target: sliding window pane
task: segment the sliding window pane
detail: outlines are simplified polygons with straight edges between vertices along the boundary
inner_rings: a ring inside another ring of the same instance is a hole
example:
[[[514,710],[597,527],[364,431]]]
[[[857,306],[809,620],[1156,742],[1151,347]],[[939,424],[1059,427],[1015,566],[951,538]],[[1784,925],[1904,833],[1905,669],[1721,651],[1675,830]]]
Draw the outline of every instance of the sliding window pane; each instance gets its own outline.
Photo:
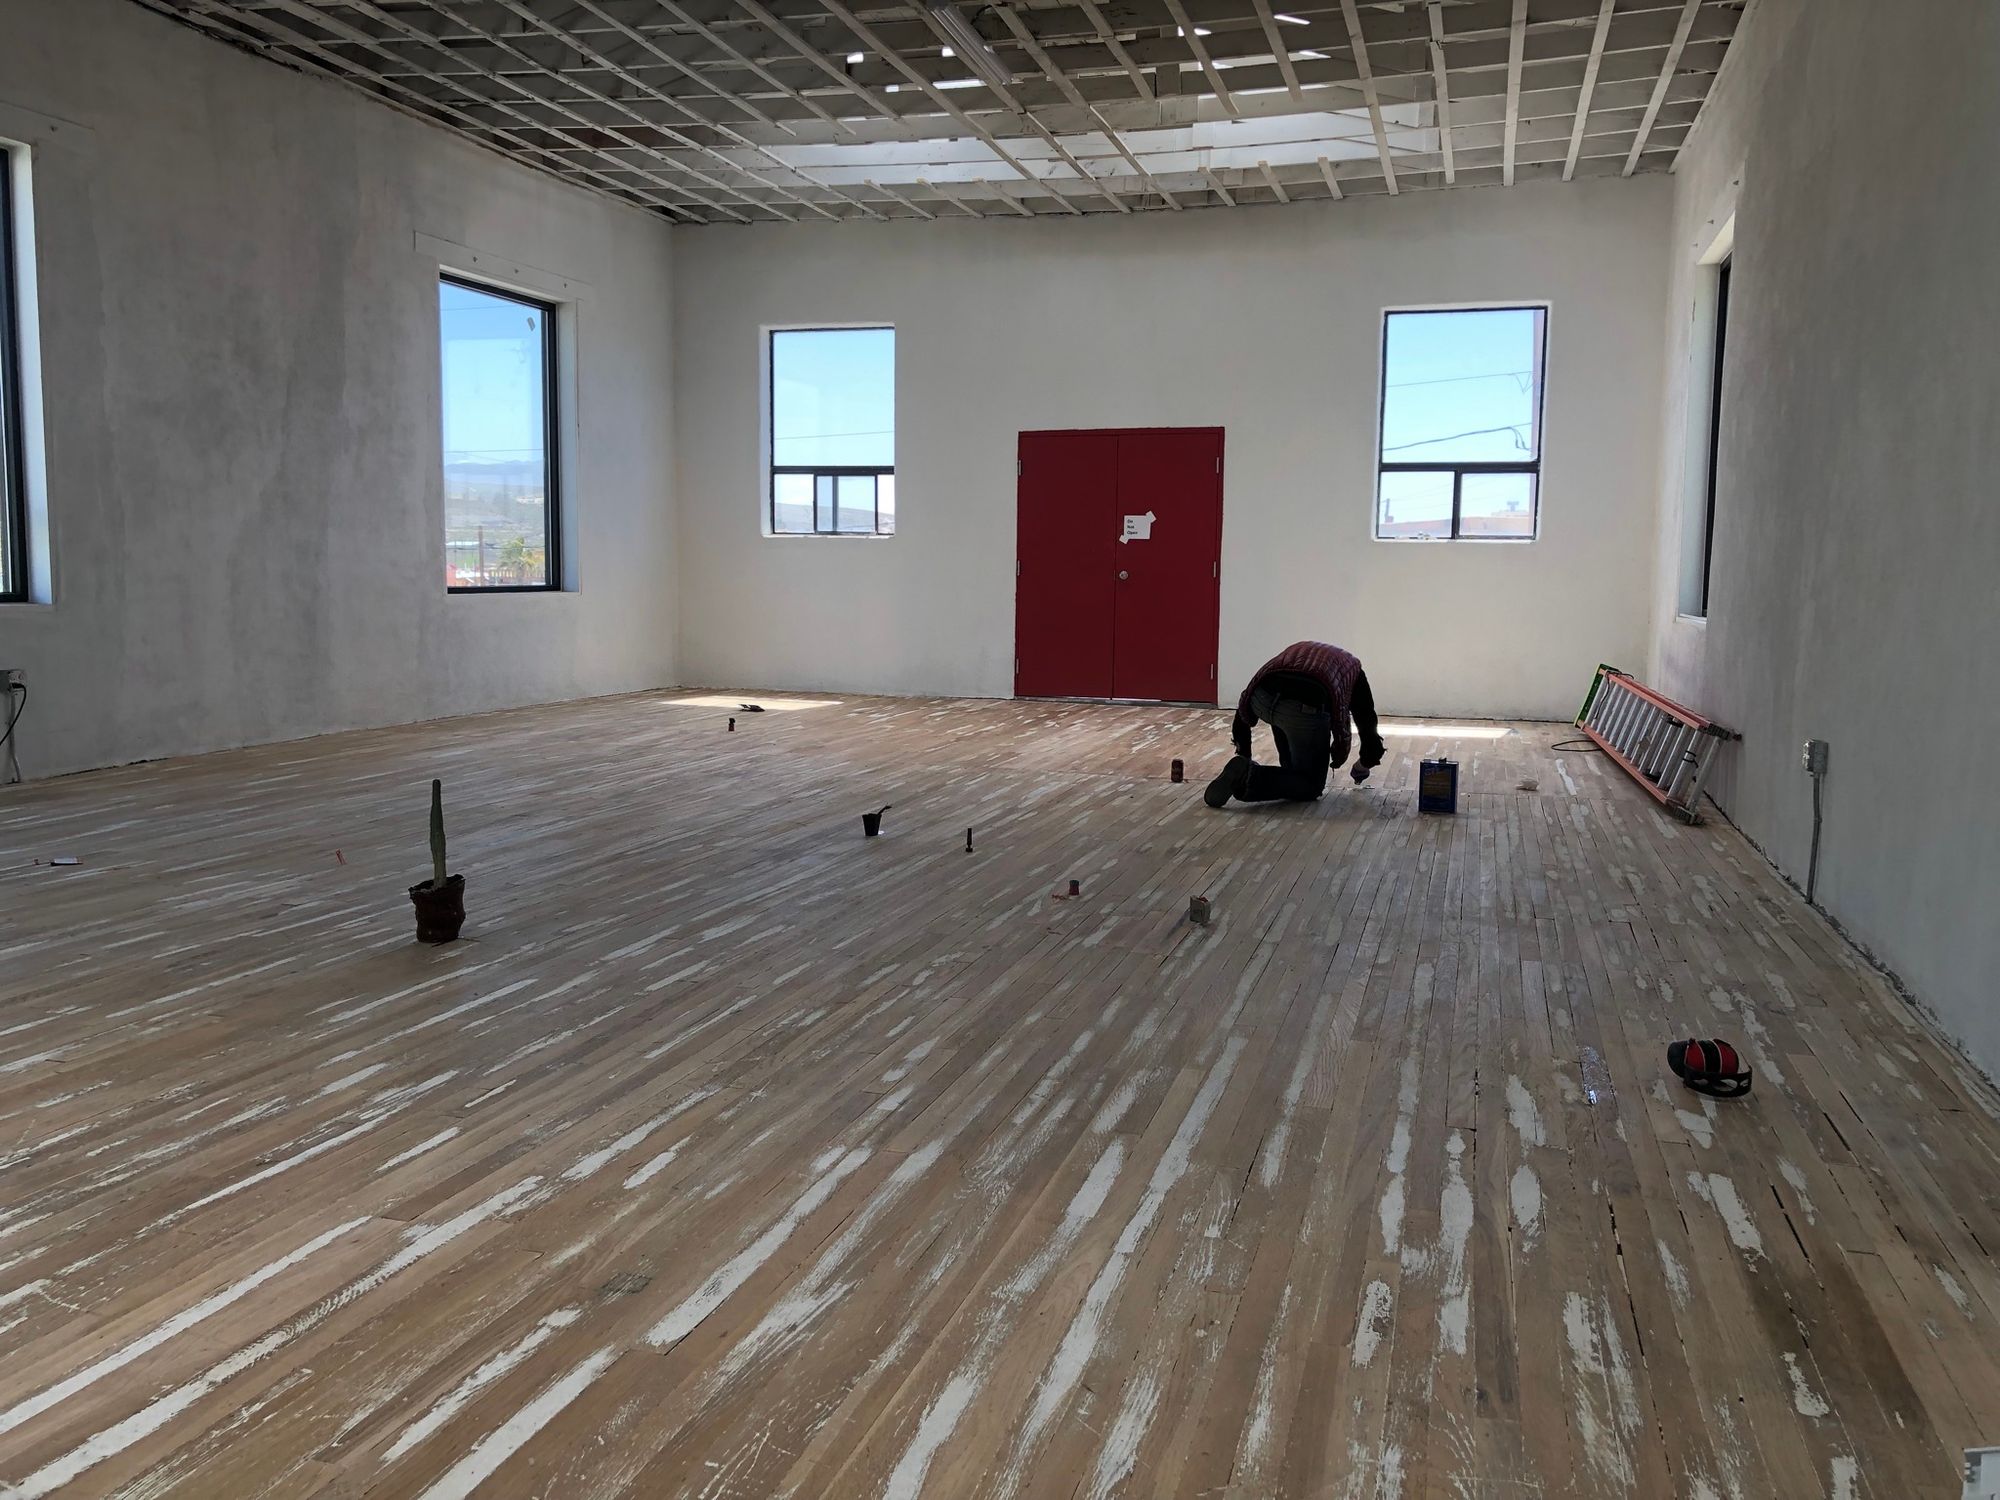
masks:
[[[895,476],[891,474],[877,475],[877,531],[883,534],[893,534],[895,530]]]
[[[837,481],[837,531],[849,534],[873,534],[876,529],[875,502],[875,477],[871,475],[841,475]]]
[[[553,345],[552,310],[538,303],[446,280],[440,284],[444,482],[447,584],[456,589],[551,587],[556,523],[550,372]]]
[[[774,487],[772,529],[777,534],[810,534],[813,530],[814,510],[813,503],[814,487],[813,476],[805,474],[780,474],[773,476]]]
[[[1466,473],[1461,480],[1459,536],[1519,539],[1535,536],[1535,475],[1528,473]]]
[[[1451,471],[1394,471],[1380,475],[1377,536],[1385,538],[1446,539],[1452,535],[1452,503],[1454,476]]]
[[[836,527],[835,502],[835,476],[822,474],[814,476],[815,494],[814,529],[819,532],[833,532]]]

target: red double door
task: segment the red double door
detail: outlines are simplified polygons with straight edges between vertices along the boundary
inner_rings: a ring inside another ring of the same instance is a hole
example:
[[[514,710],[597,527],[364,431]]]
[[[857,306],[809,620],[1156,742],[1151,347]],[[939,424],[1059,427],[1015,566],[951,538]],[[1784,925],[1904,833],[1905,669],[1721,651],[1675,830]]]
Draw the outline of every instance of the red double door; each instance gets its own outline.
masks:
[[[1016,695],[1214,703],[1217,696],[1223,430],[1206,428],[1023,432],[1019,440]]]

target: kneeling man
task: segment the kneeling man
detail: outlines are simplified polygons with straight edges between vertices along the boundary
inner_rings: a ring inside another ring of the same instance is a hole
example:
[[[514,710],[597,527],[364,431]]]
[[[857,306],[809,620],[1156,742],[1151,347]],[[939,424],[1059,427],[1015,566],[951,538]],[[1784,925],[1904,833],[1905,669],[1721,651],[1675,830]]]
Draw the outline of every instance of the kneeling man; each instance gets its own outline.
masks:
[[[1360,749],[1350,776],[1358,784],[1385,757],[1372,693],[1360,661],[1348,651],[1322,642],[1302,641],[1285,648],[1259,669],[1241,695],[1231,730],[1235,754],[1203,794],[1208,805],[1219,809],[1233,797],[1244,802],[1315,800],[1323,793],[1330,769],[1346,763],[1350,747],[1349,716],[1360,735]],[[1270,726],[1280,761],[1276,766],[1257,765],[1251,757],[1251,730],[1260,720]]]

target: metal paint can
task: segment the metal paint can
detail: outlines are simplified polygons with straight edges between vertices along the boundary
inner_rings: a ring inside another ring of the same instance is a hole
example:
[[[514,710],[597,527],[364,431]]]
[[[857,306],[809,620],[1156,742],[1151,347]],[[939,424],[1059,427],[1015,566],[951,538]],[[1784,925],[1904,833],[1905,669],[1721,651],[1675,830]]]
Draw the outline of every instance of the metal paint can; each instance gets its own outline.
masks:
[[[1420,813],[1455,814],[1458,783],[1458,766],[1456,760],[1446,759],[1423,760],[1420,764],[1418,809]]]

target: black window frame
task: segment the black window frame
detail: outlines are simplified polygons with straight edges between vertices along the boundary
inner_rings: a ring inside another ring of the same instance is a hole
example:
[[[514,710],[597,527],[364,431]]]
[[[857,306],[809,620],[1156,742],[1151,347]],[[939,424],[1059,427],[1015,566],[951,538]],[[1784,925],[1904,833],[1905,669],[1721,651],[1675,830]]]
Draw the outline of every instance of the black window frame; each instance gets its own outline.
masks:
[[[776,341],[781,335],[868,331],[896,332],[894,324],[860,324],[771,328],[766,330],[765,367],[765,406],[766,530],[770,537],[892,537],[897,534],[893,514],[888,530],[883,529],[879,494],[881,477],[896,478],[896,464],[884,466],[848,465],[781,465],[775,462]],[[779,476],[810,475],[814,491],[812,530],[782,530],[777,523],[777,493]],[[839,528],[839,478],[865,476],[873,477],[874,513],[869,531],[843,530]],[[819,486],[822,478],[831,482],[834,500],[831,509],[833,523],[829,528],[820,526]],[[896,442],[892,431],[892,451]]]
[[[1540,493],[1546,433],[1545,422],[1550,306],[1546,303],[1523,303],[1510,305],[1387,309],[1384,313],[1381,336],[1376,463],[1376,479],[1371,499],[1371,533],[1374,540],[1393,543],[1456,541],[1518,545],[1540,540]],[[1475,462],[1440,460],[1405,462],[1384,461],[1389,381],[1389,331],[1393,318],[1511,312],[1530,312],[1538,315],[1538,343],[1534,376],[1533,403],[1536,456],[1530,461]],[[1382,530],[1382,479],[1386,474],[1403,473],[1450,473],[1452,477],[1451,531],[1448,536],[1406,537],[1385,535]],[[1462,489],[1466,474],[1528,474],[1530,478],[1530,531],[1524,536],[1465,535],[1461,529]]]
[[[23,430],[22,368],[18,298],[16,226],[13,197],[15,172],[11,150],[0,144],[0,603],[28,602],[32,583],[28,546],[26,476]]]
[[[1723,383],[1733,255],[1724,257],[1717,266],[1713,328],[1713,353],[1711,361],[1702,567],[1698,615],[1705,620],[1709,615],[1723,403]]]
[[[560,353],[557,322],[561,305],[517,290],[441,270],[438,281],[540,311],[544,366],[543,406],[544,410],[546,577],[543,583],[447,585],[448,594],[559,593],[563,588],[562,502],[560,427],[561,407],[559,376]],[[440,439],[442,451],[444,370],[440,366]]]

